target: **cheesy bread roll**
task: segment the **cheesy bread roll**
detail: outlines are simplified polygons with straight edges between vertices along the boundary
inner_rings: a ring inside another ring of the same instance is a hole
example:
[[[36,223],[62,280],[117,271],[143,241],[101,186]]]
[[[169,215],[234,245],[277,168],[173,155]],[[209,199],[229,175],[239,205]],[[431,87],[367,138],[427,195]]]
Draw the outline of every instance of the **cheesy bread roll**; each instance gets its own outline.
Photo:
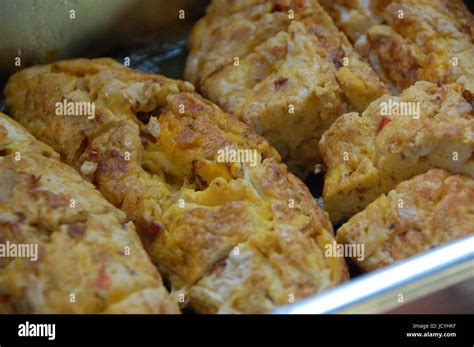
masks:
[[[83,180],[75,170],[59,161],[59,155],[48,146],[38,141],[16,122],[0,113],[0,252],[0,313],[179,313],[179,308],[163,286],[160,275],[146,253],[132,223],[127,221],[126,215],[104,199],[92,184]]]
[[[323,6],[333,18],[340,29],[344,31],[354,45],[357,51],[362,54],[390,88],[393,93],[397,94],[419,80],[429,81],[435,83],[460,83],[469,91],[474,92],[474,17],[461,0],[320,0]]]
[[[78,169],[86,179],[94,183],[108,200],[121,209],[134,221],[147,250],[168,280],[179,301],[200,313],[233,312],[262,312],[340,283],[348,277],[345,259],[324,257],[324,246],[334,240],[332,226],[326,213],[319,209],[308,190],[300,180],[287,171],[278,154],[265,140],[232,116],[221,111],[217,106],[195,94],[190,84],[128,69],[110,59],[79,59],[26,69],[12,76],[6,87],[6,101],[16,119],[27,126],[32,133],[55,148],[66,162]],[[65,101],[92,102],[95,106],[95,116],[57,116],[55,106]]]
[[[214,0],[207,10],[207,15],[195,25],[189,41],[190,54],[188,58],[185,75],[202,94],[249,125],[268,140],[279,152],[292,171],[303,177],[314,169],[314,165],[321,161],[316,149],[322,133],[341,115],[347,112],[364,110],[368,104],[386,92],[384,85],[367,63],[357,54],[344,34],[338,30],[330,17],[315,0],[275,0],[271,1],[255,0]]]
[[[472,94],[457,84],[438,86],[428,82],[418,82],[399,97],[385,96],[373,102],[362,114],[350,113],[339,118],[324,135],[320,143],[320,152],[327,168],[323,192],[325,207],[334,222],[341,221],[360,211],[383,193],[387,193],[399,183],[432,168],[442,168],[452,172],[474,177],[474,129],[473,98]]]
[[[365,271],[371,271],[388,265],[392,263],[419,253],[449,241],[474,233],[474,180],[469,177],[451,174],[444,170],[432,169],[427,172],[401,183],[386,195],[384,194],[368,205],[366,209],[352,217],[349,221],[339,228],[337,234],[337,240],[344,244],[364,244],[365,256],[358,259],[352,258],[356,265]]]

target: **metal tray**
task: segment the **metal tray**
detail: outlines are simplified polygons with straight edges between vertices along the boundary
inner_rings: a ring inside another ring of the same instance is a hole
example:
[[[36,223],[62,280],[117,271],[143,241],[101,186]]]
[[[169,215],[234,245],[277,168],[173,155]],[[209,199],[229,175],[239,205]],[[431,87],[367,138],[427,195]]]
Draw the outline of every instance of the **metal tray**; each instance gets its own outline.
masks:
[[[362,274],[354,267],[350,266],[351,280],[339,286],[306,298],[293,304],[277,308],[271,313],[282,314],[352,313],[474,313],[474,235],[472,235],[428,251],[369,274]],[[184,40],[191,25],[185,25],[183,32],[178,35],[166,35],[175,24],[166,22],[166,26],[155,30],[155,37],[144,45],[139,39],[135,45],[123,45],[107,51],[106,55],[122,61],[128,56],[131,68],[144,71],[163,74],[169,77],[181,79],[187,54]],[[321,174],[312,174],[305,181],[317,201],[321,203],[323,179]],[[199,0],[201,10],[196,10],[196,3],[192,5],[194,19],[202,15],[207,0]],[[61,52],[60,57],[75,56],[77,52]],[[190,2],[182,0],[184,8],[190,8]],[[4,79],[0,79],[1,90],[8,75],[4,75]],[[5,111],[0,95],[0,111]],[[51,57],[46,57],[41,62],[51,61]],[[155,9],[161,1],[153,1]],[[140,0],[151,5],[152,0]],[[24,4],[32,0],[19,0]],[[8,4],[17,0],[5,0]],[[91,56],[89,51],[83,56]],[[3,47],[0,43],[0,53]]]

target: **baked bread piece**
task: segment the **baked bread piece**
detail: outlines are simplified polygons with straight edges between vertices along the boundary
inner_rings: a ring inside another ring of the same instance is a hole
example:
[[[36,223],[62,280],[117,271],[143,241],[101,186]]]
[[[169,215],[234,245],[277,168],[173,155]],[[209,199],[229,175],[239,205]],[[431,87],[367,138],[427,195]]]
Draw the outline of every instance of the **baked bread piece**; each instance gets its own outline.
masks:
[[[196,312],[262,312],[340,283],[348,277],[344,258],[324,258],[324,246],[334,240],[332,226],[326,213],[318,208],[308,189],[280,163],[279,155],[264,139],[233,117],[221,111],[217,106],[193,93],[191,84],[128,69],[110,59],[78,59],[25,69],[11,77],[5,89],[7,104],[17,120],[28,127],[32,133],[55,148],[66,162],[80,170],[84,177],[94,183],[108,200],[121,209],[135,222],[149,254],[169,280],[180,301],[186,301]],[[83,116],[56,116],[55,103],[64,99],[95,102],[96,114],[94,120]],[[256,155],[253,162],[228,160],[219,156],[226,150],[239,150]]]
[[[382,193],[386,193],[402,181],[424,172],[431,168],[440,168],[474,177],[474,122],[472,94],[456,84],[446,85],[440,87],[428,82],[418,82],[399,97],[385,96],[373,102],[362,114],[352,113],[341,116],[322,137],[320,144],[320,153],[327,167],[323,192],[325,207],[334,222],[341,221],[360,211]],[[382,116],[384,106],[395,112],[397,107],[402,111],[416,110],[416,105],[419,105],[419,116],[414,113]]]
[[[219,0],[211,3],[207,10],[207,15],[195,25],[189,41],[190,54],[188,58],[185,75],[202,94],[249,125],[268,140],[279,152],[292,171],[303,177],[314,169],[314,165],[320,161],[316,148],[321,136],[337,117],[347,112],[365,109],[369,103],[384,94],[386,90],[379,78],[366,62],[355,52],[344,34],[339,31],[329,16],[315,0],[275,0],[271,1],[255,0]]]
[[[76,171],[59,161],[59,155],[48,146],[36,140],[20,125],[0,112],[0,241],[2,252],[0,259],[0,313],[179,313],[179,307],[171,298],[162,283],[160,275],[148,257],[136,233],[133,223],[127,221],[125,214],[108,203],[89,182],[84,181]]]
[[[474,17],[461,0],[320,0],[323,6],[333,18],[340,29],[344,31],[354,45],[356,50],[363,55],[390,88],[393,94],[397,94],[417,81],[422,80],[438,83],[460,83],[467,89],[474,93]]]
[[[445,170],[433,169],[423,174],[401,183],[386,195],[384,194],[367,206],[365,210],[355,215],[345,224],[337,230],[337,241],[344,244],[362,244],[365,248],[365,259],[352,258],[355,264],[364,271],[371,271],[424,251],[441,244],[474,233],[474,180],[468,177],[451,174]]]

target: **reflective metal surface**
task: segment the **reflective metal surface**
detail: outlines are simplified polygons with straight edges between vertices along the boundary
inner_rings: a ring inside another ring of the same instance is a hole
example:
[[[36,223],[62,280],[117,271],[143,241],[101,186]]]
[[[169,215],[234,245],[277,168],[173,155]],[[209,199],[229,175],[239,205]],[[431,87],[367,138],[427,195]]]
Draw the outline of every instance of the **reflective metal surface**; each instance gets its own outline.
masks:
[[[122,45],[127,45],[145,42],[157,36],[167,42],[185,39],[194,21],[204,13],[208,0],[0,0],[0,77],[19,69],[14,60],[21,57],[21,67],[72,57],[89,57],[106,53],[108,49]]]
[[[361,276],[335,288],[302,300],[294,304],[278,308],[273,313],[305,314],[328,313],[425,313],[427,309],[415,304],[417,299],[441,292],[447,288],[464,294],[450,298],[450,302],[435,300],[428,307],[432,313],[447,311],[445,306],[463,307],[464,313],[474,313],[474,288],[473,284],[474,274],[474,236],[467,237],[421,254],[368,274]],[[457,310],[451,313],[460,313]]]

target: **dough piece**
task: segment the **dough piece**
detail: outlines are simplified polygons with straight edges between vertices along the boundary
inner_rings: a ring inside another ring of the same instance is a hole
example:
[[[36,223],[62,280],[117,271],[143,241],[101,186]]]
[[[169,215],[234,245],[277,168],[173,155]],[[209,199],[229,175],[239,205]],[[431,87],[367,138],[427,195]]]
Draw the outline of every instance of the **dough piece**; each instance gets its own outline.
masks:
[[[128,69],[110,59],[80,59],[22,70],[11,78],[6,87],[6,101],[16,119],[29,128],[32,133],[58,150],[65,161],[82,172],[84,177],[94,183],[106,198],[125,212],[136,223],[138,231],[152,260],[157,263],[180,301],[185,301],[197,312],[262,312],[341,283],[348,277],[345,261],[340,258],[324,258],[324,246],[334,240],[332,226],[326,213],[319,209],[309,191],[300,180],[287,171],[278,154],[265,140],[232,116],[221,111],[217,106],[193,93],[191,84]],[[55,104],[65,99],[95,102],[95,119],[85,116],[59,116],[55,114]],[[241,160],[232,160],[229,153],[242,153]]]

